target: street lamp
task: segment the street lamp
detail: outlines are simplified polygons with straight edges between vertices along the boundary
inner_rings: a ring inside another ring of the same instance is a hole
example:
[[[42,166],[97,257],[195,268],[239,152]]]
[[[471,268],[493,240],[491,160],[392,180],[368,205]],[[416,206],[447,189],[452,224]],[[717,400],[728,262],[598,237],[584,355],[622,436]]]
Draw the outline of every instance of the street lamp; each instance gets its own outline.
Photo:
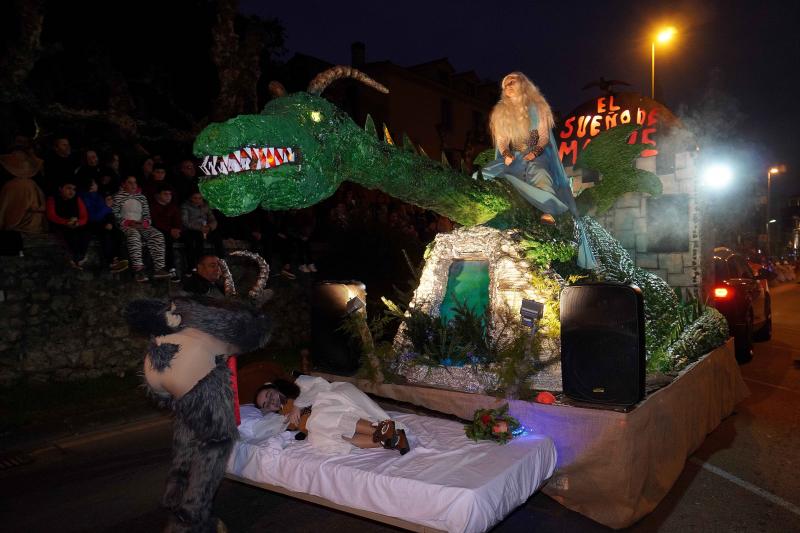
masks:
[[[656,41],[663,44],[671,40],[678,31],[673,27],[667,27],[658,32],[655,40],[652,41],[651,46],[651,99],[654,99],[655,71],[655,49]]]
[[[731,167],[725,164],[715,164],[705,168],[702,175],[702,182],[705,187],[715,189],[726,189],[733,179],[733,172]]]
[[[767,177],[768,177],[767,203],[766,208],[766,217],[767,221],[766,226],[766,245],[767,257],[771,256],[770,239],[770,224],[774,223],[777,221],[771,218],[771,177],[780,173],[782,167],[774,166],[768,169]]]

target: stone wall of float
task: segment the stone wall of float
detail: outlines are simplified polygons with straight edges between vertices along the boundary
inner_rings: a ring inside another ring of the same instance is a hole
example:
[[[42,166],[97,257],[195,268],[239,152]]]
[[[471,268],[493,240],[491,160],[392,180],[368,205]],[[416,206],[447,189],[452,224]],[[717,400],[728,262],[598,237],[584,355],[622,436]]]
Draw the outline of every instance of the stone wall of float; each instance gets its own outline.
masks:
[[[702,270],[701,221],[698,200],[696,162],[696,152],[676,153],[673,172],[658,174],[655,157],[637,159],[637,167],[657,174],[663,186],[662,198],[656,199],[641,193],[627,193],[618,199],[612,208],[602,215],[595,216],[596,220],[614,236],[628,252],[638,266],[654,273],[666,281],[671,287],[693,292],[697,292],[702,285]],[[568,167],[567,172],[573,177],[573,190],[579,191],[594,184],[583,183],[581,170]],[[674,243],[659,241],[659,237],[671,231],[679,232]],[[672,204],[676,209],[661,209],[661,213],[655,212],[666,203]]]

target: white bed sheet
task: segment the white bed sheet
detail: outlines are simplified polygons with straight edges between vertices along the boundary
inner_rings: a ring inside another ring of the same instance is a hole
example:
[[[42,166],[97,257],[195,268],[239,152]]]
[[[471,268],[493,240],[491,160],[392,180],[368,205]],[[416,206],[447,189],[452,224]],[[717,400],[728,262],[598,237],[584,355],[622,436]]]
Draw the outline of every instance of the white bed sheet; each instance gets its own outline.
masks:
[[[277,485],[293,491],[319,496],[341,505],[399,518],[449,532],[475,532],[488,530],[525,501],[553,474],[557,460],[555,446],[548,436],[533,434],[523,435],[504,445],[486,441],[475,443],[465,436],[462,424],[447,420],[390,412],[391,416],[408,426],[412,450],[403,457],[393,450],[373,449],[355,449],[350,454],[333,456],[318,453],[305,441],[296,441],[289,431],[264,439],[247,438],[237,442],[228,464],[228,472],[253,481]],[[243,408],[243,421],[253,414]]]

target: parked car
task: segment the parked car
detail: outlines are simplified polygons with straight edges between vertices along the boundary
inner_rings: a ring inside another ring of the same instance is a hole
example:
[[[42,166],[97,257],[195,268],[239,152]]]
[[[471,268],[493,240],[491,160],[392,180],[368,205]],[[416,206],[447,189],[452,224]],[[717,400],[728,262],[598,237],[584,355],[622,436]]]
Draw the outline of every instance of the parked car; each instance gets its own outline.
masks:
[[[743,256],[726,247],[714,248],[713,264],[714,274],[714,284],[710,292],[713,305],[726,317],[731,333],[734,337],[736,357],[739,362],[746,362],[752,359],[752,344],[754,340],[767,340],[771,338],[772,330],[771,301],[767,281],[768,273],[762,270],[755,274]]]

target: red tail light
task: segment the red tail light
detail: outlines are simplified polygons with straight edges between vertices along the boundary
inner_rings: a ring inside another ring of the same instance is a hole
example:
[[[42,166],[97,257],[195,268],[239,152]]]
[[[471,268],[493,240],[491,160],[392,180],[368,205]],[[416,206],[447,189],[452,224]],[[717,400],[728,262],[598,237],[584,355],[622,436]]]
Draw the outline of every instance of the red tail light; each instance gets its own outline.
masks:
[[[718,300],[727,300],[733,297],[733,289],[726,287],[715,287],[713,291],[714,298]]]

